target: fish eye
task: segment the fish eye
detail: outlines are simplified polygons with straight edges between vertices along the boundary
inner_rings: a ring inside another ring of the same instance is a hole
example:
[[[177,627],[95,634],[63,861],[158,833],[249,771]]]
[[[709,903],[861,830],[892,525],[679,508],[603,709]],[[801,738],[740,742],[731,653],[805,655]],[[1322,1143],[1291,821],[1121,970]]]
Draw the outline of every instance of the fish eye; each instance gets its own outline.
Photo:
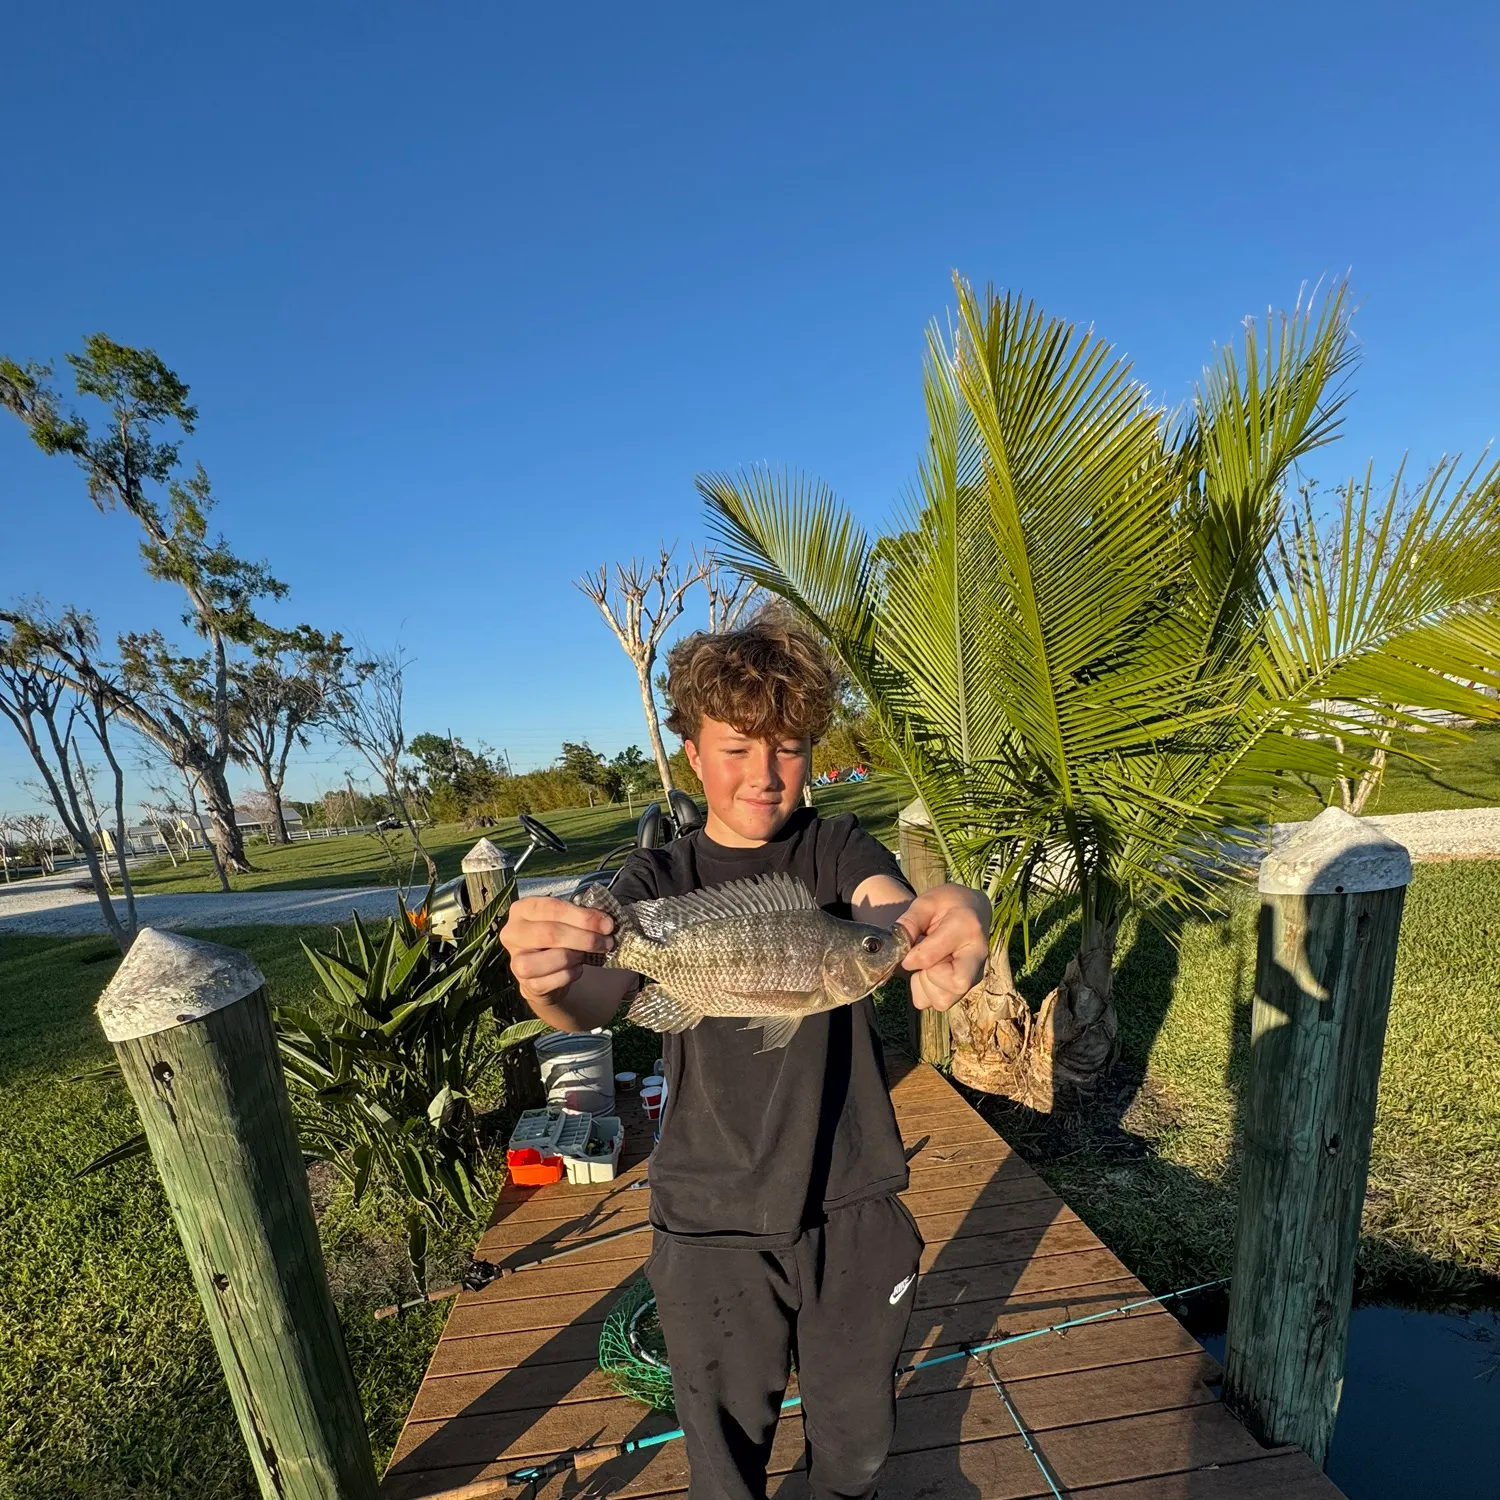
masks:
[[[878,936],[872,935],[868,935],[862,941],[862,946],[865,952],[872,954],[879,952],[882,946],[882,941]]]

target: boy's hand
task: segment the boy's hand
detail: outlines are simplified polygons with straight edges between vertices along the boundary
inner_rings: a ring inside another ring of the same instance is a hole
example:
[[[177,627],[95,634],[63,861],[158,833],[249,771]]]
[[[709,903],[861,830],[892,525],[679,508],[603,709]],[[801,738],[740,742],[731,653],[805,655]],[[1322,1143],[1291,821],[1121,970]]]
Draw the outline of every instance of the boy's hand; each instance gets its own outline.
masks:
[[[981,893],[960,885],[948,884],[932,888],[915,898],[899,919],[913,939],[913,947],[901,964],[910,974],[911,998],[917,1009],[947,1010],[963,997],[981,978],[989,950],[990,901]]]
[[[614,947],[612,918],[604,912],[581,907],[554,897],[527,897],[516,900],[510,907],[499,939],[511,957],[510,969],[524,998],[532,1002],[557,998],[576,982],[585,969],[583,955],[608,953]]]

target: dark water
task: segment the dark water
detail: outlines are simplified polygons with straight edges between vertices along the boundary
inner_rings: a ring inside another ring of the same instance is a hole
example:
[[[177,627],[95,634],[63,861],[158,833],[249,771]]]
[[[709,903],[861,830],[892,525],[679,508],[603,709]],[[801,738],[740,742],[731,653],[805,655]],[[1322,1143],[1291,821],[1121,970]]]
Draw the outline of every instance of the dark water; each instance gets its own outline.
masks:
[[[1329,1477],[1353,1500],[1500,1500],[1500,1313],[1437,1314],[1374,1306],[1356,1309],[1352,1314],[1344,1387],[1328,1465]],[[1224,1336],[1199,1334],[1200,1342],[1222,1361]]]

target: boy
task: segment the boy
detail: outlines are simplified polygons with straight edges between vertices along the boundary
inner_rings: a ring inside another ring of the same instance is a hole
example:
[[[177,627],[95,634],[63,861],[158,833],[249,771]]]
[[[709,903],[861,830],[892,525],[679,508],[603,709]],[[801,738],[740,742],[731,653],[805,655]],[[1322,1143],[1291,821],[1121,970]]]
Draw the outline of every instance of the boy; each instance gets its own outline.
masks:
[[[894,1430],[894,1371],[910,1316],[922,1240],[897,1194],[908,1184],[906,1164],[885,1078],[871,999],[806,1018],[788,1046],[767,1052],[741,1019],[711,1017],[664,1041],[669,1103],[650,1169],[653,1245],[646,1269],[657,1299],[691,1471],[691,1500],[764,1500],[772,1441],[793,1358],[799,1375],[810,1489],[817,1500],[870,1500]],[[989,905],[980,893],[949,884],[914,898],[891,854],[846,815],[824,821],[802,803],[814,742],[832,719],[837,683],[815,640],[795,627],[762,620],[736,632],[688,637],[669,656],[670,727],[680,735],[709,805],[705,827],[661,849],[634,853],[612,887],[622,903],[677,894],[775,870],[794,875],[835,915],[888,926],[900,919],[914,941],[905,966],[916,1005],[947,1009],[978,980],[987,954]],[[522,993],[538,1016],[565,1031],[604,1025],[639,982],[639,976],[585,965],[584,955],[609,951],[610,917],[551,898],[525,898],[512,905],[502,936]]]

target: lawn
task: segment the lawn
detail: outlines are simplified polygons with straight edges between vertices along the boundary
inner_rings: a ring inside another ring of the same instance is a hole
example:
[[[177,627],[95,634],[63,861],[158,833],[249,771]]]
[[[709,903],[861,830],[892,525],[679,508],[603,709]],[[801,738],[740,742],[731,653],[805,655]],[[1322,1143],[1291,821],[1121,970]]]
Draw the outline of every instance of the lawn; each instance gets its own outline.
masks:
[[[302,890],[391,885],[396,877],[379,841],[372,835],[351,835],[283,845],[252,844],[248,851],[254,870],[233,878],[235,889]],[[540,848],[528,861],[522,873],[528,876],[593,870],[611,851],[633,842],[640,809],[610,805],[550,811],[541,819],[569,845],[564,855]],[[901,783],[891,776],[878,776],[870,782],[816,789],[815,801],[824,817],[852,810],[875,835],[893,844]],[[482,835],[519,856],[528,841],[517,820],[509,819],[481,834],[450,823],[424,830],[424,841],[444,881],[459,874],[462,858]],[[136,889],[143,892],[218,891],[218,884],[206,855],[200,851],[189,864],[174,867],[165,856],[132,872]],[[405,833],[392,837],[400,852],[402,878],[409,876],[411,841]]]
[[[1153,1291],[1230,1273],[1237,1197],[1236,1110],[1247,1064],[1258,902],[1249,892],[1231,901],[1225,921],[1187,923],[1174,944],[1152,927],[1122,932],[1117,990],[1124,1055],[1110,1094],[1070,1120],[1045,1120],[997,1099],[972,1096],[986,1116]],[[1407,898],[1386,1044],[1359,1263],[1359,1295],[1366,1300],[1500,1302],[1500,863],[1419,865]],[[1022,987],[1035,1002],[1058,977],[1078,930],[1064,919],[1046,926]]]
[[[1383,783],[1376,790],[1365,810],[1366,814],[1390,814],[1480,806],[1500,806],[1500,725],[1475,726],[1464,738],[1427,743],[1421,735],[1408,739],[1408,749],[1433,763],[1429,768],[1403,756],[1392,756]],[[1283,799],[1275,816],[1283,821],[1315,816],[1323,804],[1310,794],[1304,797]]]
[[[9,936],[0,939],[0,1261],[0,1495],[10,1500],[200,1497],[211,1500],[249,1500],[255,1487],[216,1359],[154,1171],[147,1161],[133,1161],[80,1180],[75,1169],[138,1129],[124,1085],[70,1084],[68,1075],[109,1057],[91,1010],[119,957],[101,938],[58,939]],[[404,1285],[404,1237],[398,1218],[368,1203],[355,1212],[345,1191],[319,1185],[325,1252],[372,1433],[382,1453],[392,1446],[441,1326],[441,1311],[425,1311],[398,1322],[376,1323],[367,1315]],[[309,998],[312,976],[296,940],[320,930],[252,927],[203,934],[253,954],[277,999]],[[436,1246],[438,1275],[457,1267],[468,1245]]]
[[[102,938],[0,937],[0,1347],[0,1496],[7,1500],[250,1500],[254,1489],[213,1351],[155,1175],[142,1160],[78,1181],[75,1169],[134,1130],[132,1109],[120,1084],[69,1084],[68,1075],[107,1056],[91,1007],[118,960]],[[1187,924],[1175,948],[1151,928],[1124,934],[1119,986],[1125,1053],[1117,1088],[1084,1115],[1048,1123],[990,1098],[980,1107],[1137,1273],[1158,1291],[1230,1270],[1236,1181],[1235,1102],[1243,1077],[1253,950],[1253,899],[1237,899],[1225,921]],[[1361,1256],[1362,1295],[1494,1300],[1500,1252],[1500,863],[1421,866],[1409,895],[1386,1058]],[[371,1203],[354,1212],[343,1189],[318,1186],[328,1266],[378,1454],[389,1453],[445,1316],[440,1308],[384,1324],[368,1313],[402,1289],[405,1272],[399,1218]],[[277,999],[308,998],[313,987],[293,929],[235,928],[207,935],[253,954]],[[1059,972],[1071,939],[1065,913],[1040,924],[1034,964],[1022,983],[1036,998]],[[623,1066],[641,1066],[654,1051],[654,1037],[622,1027],[616,1052]],[[455,1271],[467,1247],[458,1236],[434,1248],[434,1280]],[[899,996],[882,1000],[882,1023],[894,1038],[906,1033]]]

